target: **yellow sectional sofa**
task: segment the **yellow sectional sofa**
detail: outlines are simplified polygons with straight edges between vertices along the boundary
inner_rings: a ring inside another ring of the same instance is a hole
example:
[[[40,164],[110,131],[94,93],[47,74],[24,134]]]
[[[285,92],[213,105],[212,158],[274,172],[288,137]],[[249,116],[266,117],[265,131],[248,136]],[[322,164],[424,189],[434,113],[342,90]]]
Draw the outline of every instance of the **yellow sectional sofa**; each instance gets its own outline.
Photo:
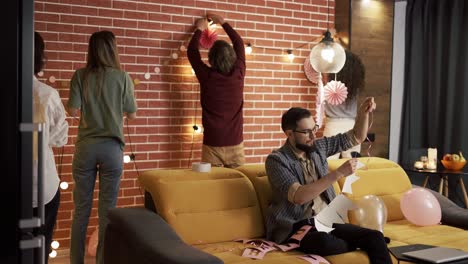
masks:
[[[137,259],[139,263],[234,263],[238,264],[259,263],[308,263],[297,257],[305,254],[295,250],[286,252],[278,251],[269,252],[261,261],[242,257],[245,246],[234,239],[261,238],[265,236],[264,218],[271,196],[271,191],[265,171],[264,164],[249,164],[236,169],[214,168],[208,173],[199,173],[187,169],[153,170],[145,171],[138,179],[148,195],[146,207],[155,207],[157,214],[142,208],[121,208],[111,211],[109,216],[111,222],[106,233],[104,252],[106,263],[125,263],[126,259],[133,259],[132,264]],[[388,210],[388,221],[384,228],[384,235],[392,240],[388,247],[412,244],[426,244],[459,248],[468,251],[468,232],[461,229],[445,225],[418,227],[405,220],[400,208],[400,197],[413,186],[406,173],[398,164],[383,158],[358,158],[369,168],[356,173],[361,179],[352,184],[353,194],[347,196],[353,200],[358,200],[368,194],[376,195],[383,199]],[[332,263],[370,263],[365,252],[359,251],[325,257]],[[344,160],[329,161],[330,170],[335,170]],[[338,194],[345,180],[341,180],[334,186]]]

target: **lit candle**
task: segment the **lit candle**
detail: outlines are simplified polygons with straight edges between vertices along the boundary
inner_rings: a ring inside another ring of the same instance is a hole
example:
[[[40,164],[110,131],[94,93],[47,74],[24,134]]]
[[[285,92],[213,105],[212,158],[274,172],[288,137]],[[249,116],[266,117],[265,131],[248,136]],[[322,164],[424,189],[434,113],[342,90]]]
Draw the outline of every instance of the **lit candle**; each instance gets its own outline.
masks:
[[[436,163],[432,162],[434,161],[429,161],[427,165],[427,169],[434,170],[436,169]]]
[[[417,169],[423,169],[424,165],[422,161],[417,161],[414,163],[414,167]]]
[[[428,148],[428,168],[431,169],[436,169],[437,167],[437,149],[435,148]]]

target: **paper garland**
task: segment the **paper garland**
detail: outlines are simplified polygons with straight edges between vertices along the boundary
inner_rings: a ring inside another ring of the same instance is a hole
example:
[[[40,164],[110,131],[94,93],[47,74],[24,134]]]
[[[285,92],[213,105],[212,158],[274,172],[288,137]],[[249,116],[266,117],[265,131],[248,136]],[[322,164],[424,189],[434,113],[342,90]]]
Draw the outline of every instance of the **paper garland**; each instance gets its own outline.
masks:
[[[324,101],[325,103],[324,96],[324,89],[322,80],[322,76],[320,73],[318,76],[317,86],[318,92],[317,90],[316,107],[316,114],[315,118],[316,124],[320,127],[322,127],[323,120],[325,112],[324,109]]]
[[[304,72],[308,80],[313,83],[317,84],[318,82],[320,73],[316,72],[311,65],[309,56],[306,56],[304,63]]]

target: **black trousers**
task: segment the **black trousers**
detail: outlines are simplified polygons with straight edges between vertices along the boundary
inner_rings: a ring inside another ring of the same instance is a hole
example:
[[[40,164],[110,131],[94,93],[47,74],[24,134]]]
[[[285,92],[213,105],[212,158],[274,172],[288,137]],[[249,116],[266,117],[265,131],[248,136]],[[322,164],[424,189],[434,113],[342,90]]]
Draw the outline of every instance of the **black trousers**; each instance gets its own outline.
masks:
[[[45,252],[46,254],[45,259],[45,263],[48,264],[48,255],[51,251],[51,242],[52,244],[53,233],[57,217],[59,207],[60,203],[60,189],[58,189],[54,197],[50,202],[45,205],[45,223],[37,230],[37,234],[45,236]],[[38,208],[34,208],[36,214],[37,214],[36,209]]]
[[[299,250],[308,254],[314,254],[322,256],[332,255],[344,253],[356,250],[358,248],[366,252],[372,264],[391,264],[392,262],[383,234],[379,231],[361,227],[350,224],[336,224],[332,225],[335,229],[329,233],[324,232],[320,232],[315,229],[311,229],[300,242]],[[294,230],[298,230],[302,225],[307,224],[302,221],[294,225]]]

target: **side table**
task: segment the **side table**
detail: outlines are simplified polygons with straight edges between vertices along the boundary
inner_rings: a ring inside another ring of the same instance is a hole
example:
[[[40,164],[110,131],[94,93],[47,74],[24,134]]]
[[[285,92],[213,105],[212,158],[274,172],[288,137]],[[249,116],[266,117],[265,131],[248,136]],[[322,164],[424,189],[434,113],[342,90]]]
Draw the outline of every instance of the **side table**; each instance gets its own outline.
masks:
[[[431,175],[435,175],[440,177],[439,189],[439,193],[444,195],[444,196],[448,197],[448,190],[449,192],[448,183],[448,177],[454,177],[454,176],[458,177],[458,183],[462,191],[465,204],[465,207],[468,208],[468,197],[467,193],[462,176],[464,175],[468,175],[468,169],[466,166],[463,170],[455,171],[445,169],[442,165],[438,165],[437,169],[433,170],[423,169],[417,169],[412,165],[402,165],[403,169],[408,172],[423,174],[425,175],[425,179],[422,187],[426,187],[428,180]]]

